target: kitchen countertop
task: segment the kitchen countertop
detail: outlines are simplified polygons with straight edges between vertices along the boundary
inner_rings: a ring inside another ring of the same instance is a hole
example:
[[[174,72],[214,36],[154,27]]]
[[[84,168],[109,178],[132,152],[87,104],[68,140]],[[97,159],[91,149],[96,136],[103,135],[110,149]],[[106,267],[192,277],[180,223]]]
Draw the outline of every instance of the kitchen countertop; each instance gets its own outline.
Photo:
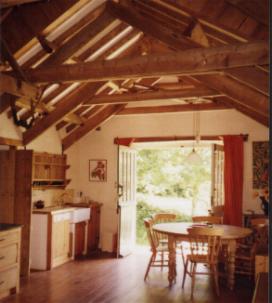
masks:
[[[49,207],[45,207],[40,209],[33,209],[32,212],[34,214],[49,214],[49,213],[53,214],[57,213],[73,211],[76,208],[74,207],[57,206],[53,206]]]
[[[2,231],[11,230],[9,229],[19,228],[23,226],[19,224],[0,223],[0,232]]]

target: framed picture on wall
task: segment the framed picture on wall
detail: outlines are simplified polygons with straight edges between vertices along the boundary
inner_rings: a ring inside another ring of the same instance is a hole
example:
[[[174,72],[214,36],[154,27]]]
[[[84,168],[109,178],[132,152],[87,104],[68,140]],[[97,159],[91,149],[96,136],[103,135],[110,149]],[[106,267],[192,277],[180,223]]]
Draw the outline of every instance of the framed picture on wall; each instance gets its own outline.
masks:
[[[90,159],[89,162],[89,179],[90,181],[101,182],[106,182],[107,180],[107,160],[103,159]]]

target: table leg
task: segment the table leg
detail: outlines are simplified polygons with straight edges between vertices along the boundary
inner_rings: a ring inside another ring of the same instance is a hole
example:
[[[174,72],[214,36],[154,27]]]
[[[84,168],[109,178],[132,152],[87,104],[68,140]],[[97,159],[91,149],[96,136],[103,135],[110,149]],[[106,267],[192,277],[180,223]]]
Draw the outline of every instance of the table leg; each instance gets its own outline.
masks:
[[[175,237],[170,235],[169,234],[168,238],[169,260],[169,268],[168,277],[169,285],[170,287],[175,279],[176,281],[176,244]]]
[[[229,240],[228,243],[228,286],[232,291],[234,286],[235,280],[235,263],[236,245],[236,240]]]

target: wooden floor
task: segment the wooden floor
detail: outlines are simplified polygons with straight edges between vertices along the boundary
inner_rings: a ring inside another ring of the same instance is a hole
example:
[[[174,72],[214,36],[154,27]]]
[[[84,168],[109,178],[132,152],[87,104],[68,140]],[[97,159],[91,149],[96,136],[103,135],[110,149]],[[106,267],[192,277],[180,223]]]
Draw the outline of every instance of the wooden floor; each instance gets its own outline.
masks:
[[[190,301],[190,277],[186,282],[184,290],[181,288],[182,272],[182,267],[179,263],[178,270],[177,283],[170,288],[168,287],[167,272],[167,268],[162,271],[157,268],[152,268],[149,276],[147,282],[143,281],[144,274],[146,267],[149,255],[148,253],[138,252],[130,256],[122,259],[103,258],[97,259],[87,259],[71,262],[47,272],[35,272],[31,273],[30,278],[21,282],[21,288],[20,293],[0,301],[4,303],[87,303],[95,302],[100,303],[162,303],[191,302],[200,303],[204,302],[215,303],[244,303],[251,302],[253,294],[253,285],[248,280],[238,279],[235,290],[231,291],[227,290],[222,282],[220,288],[221,294],[219,298],[215,296],[213,286],[208,276],[200,276],[196,281],[194,300]]]

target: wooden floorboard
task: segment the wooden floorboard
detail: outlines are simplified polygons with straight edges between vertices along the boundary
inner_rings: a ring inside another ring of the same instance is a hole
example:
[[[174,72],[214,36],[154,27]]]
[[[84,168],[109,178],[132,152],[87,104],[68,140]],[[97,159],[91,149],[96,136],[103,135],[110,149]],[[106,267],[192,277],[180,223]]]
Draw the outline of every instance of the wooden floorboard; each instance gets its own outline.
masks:
[[[187,277],[184,290],[181,287],[183,268],[181,264],[181,259],[179,260],[177,282],[170,289],[168,286],[167,273],[167,269],[161,270],[157,268],[152,268],[146,283],[143,279],[146,267],[148,261],[149,253],[138,252],[128,257],[120,259],[105,258],[89,259],[84,259],[68,263],[46,272],[35,272],[31,273],[30,278],[22,280],[20,293],[9,297],[0,301],[4,303],[97,303],[168,303],[187,302],[202,303],[206,302],[213,303],[244,303],[251,302],[253,294],[254,285],[247,279],[238,279],[234,291],[227,290],[225,286],[225,281],[221,281],[220,291],[221,291],[220,297],[216,297],[212,282],[208,276],[201,276],[197,278],[195,289],[194,300],[190,301],[190,278]]]

